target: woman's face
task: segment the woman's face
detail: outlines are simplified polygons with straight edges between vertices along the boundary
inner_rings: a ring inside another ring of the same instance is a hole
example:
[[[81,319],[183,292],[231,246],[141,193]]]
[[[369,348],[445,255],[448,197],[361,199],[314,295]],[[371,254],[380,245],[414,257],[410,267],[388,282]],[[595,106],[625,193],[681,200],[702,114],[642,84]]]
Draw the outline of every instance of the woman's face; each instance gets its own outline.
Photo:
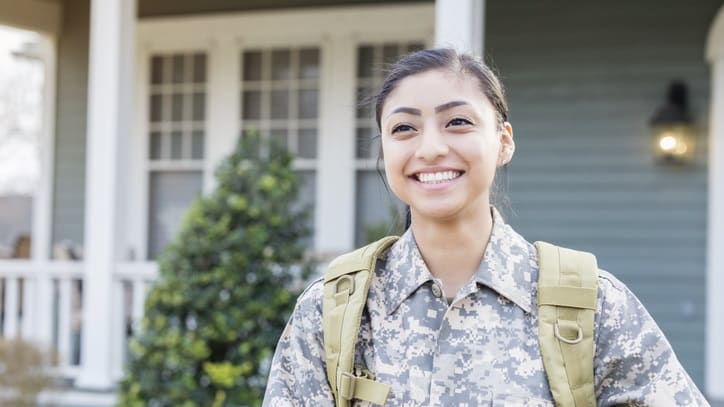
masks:
[[[481,90],[477,78],[444,70],[434,70],[407,77],[400,81],[384,102],[381,114],[382,147],[386,174],[391,189],[401,200],[409,205],[414,219],[425,218],[438,221],[463,220],[489,213],[489,196],[496,168],[510,161],[514,148],[511,126],[506,122],[502,129],[498,126],[495,110]]]

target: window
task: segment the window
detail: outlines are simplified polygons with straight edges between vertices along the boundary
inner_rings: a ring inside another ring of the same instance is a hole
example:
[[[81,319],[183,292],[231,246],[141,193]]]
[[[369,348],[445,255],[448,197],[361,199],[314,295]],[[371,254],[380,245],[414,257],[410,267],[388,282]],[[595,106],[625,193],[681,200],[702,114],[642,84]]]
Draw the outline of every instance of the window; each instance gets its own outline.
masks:
[[[384,67],[388,64],[393,63],[401,56],[407,53],[424,48],[423,42],[405,43],[363,44],[357,48],[357,97],[358,105],[356,123],[356,197],[355,220],[355,241],[357,246],[361,245],[393,232],[395,222],[401,221],[402,204],[387,188],[384,180],[384,169],[380,161],[378,169],[377,159],[380,148],[380,143],[373,104],[360,104],[380,89],[385,77]]]
[[[192,202],[202,192],[203,164],[205,141],[207,59],[204,53],[156,55],[151,57],[149,108],[149,196],[148,259],[155,259],[176,233],[184,214]]]
[[[318,48],[275,48],[269,49],[244,50],[241,55],[240,114],[242,136],[248,132],[258,132],[262,138],[267,138],[285,147],[295,155],[294,167],[301,176],[299,203],[307,207],[313,208],[315,201],[317,145],[319,122],[319,112],[320,52]],[[310,227],[315,220],[310,219]]]

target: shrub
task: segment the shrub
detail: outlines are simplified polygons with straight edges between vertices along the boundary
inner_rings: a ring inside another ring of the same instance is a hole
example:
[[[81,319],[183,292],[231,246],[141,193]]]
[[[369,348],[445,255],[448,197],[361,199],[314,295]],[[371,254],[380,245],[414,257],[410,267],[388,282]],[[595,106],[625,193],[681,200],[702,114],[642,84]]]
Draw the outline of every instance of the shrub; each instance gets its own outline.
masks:
[[[308,210],[295,203],[299,177],[291,168],[292,156],[284,150],[261,142],[257,135],[243,136],[234,151],[216,170],[217,188],[210,196],[198,198],[187,214],[176,238],[164,251],[159,261],[159,279],[147,296],[141,334],[131,342],[126,374],[120,389],[119,404],[123,406],[195,406],[260,405],[270,362],[277,341],[294,304],[296,294],[289,290],[291,281],[300,275],[292,271],[301,264],[304,252],[301,242],[308,237]]]

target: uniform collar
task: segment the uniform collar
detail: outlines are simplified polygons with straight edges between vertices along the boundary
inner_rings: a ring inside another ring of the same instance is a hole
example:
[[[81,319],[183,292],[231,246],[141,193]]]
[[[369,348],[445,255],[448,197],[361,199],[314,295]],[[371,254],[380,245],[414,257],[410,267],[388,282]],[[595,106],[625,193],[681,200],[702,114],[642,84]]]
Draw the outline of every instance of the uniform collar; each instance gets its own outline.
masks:
[[[526,312],[530,313],[532,308],[532,294],[531,245],[504,222],[498,211],[493,208],[493,229],[483,259],[473,277],[461,290],[461,294],[467,295],[478,289],[477,285],[482,284],[492,289],[502,296],[516,304]],[[387,279],[385,298],[388,315],[393,312],[423,284],[434,280],[421,255],[411,230],[409,228],[385,255],[380,277]]]

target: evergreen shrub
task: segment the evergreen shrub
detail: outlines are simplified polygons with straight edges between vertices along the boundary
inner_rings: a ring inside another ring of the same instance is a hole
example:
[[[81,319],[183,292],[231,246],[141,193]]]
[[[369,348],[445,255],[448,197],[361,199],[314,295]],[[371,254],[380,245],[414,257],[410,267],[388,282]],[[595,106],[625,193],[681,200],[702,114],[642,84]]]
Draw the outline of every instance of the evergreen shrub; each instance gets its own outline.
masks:
[[[255,406],[261,404],[270,362],[277,341],[292,309],[298,293],[290,291],[291,283],[307,275],[310,268],[303,263],[304,252],[303,243],[309,237],[308,208],[301,208],[296,199],[300,179],[291,166],[293,157],[284,149],[263,143],[257,135],[249,134],[241,138],[234,152],[220,164],[216,172],[217,187],[210,196],[198,198],[188,212],[177,235],[159,258],[159,277],[147,297],[140,335],[132,341],[124,379],[120,385],[119,406]]]

